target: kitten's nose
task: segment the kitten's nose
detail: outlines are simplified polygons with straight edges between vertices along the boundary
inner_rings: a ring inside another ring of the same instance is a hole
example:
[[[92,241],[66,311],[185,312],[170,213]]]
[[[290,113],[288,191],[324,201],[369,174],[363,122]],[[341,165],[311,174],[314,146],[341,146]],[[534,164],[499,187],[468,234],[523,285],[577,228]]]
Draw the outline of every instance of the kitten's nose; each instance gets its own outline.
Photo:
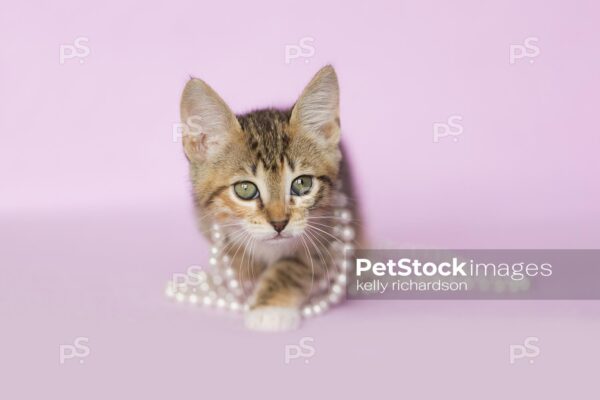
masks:
[[[289,219],[285,219],[287,220],[277,221],[270,221],[270,223],[278,233],[279,233],[284,230],[284,229],[288,223]]]

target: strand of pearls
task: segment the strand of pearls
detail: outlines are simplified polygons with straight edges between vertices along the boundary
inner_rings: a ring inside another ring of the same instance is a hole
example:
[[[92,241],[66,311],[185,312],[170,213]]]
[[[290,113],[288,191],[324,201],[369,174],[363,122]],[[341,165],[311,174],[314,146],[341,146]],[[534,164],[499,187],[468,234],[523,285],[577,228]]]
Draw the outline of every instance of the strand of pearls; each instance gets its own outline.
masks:
[[[211,227],[210,236],[211,243],[209,263],[209,268],[194,274],[195,283],[176,284],[172,281],[168,282],[166,289],[166,296],[180,303],[188,302],[193,305],[198,305],[236,312],[245,311],[249,308],[248,299],[248,293],[252,292],[253,282],[247,282],[242,286],[236,275],[229,256],[222,251],[226,241],[220,225],[216,224]],[[339,190],[334,199],[333,220],[337,221],[333,228],[332,235],[340,239],[331,241],[328,249],[335,261],[333,266],[328,265],[328,272],[325,278],[316,285],[317,291],[302,309],[302,314],[305,318],[319,315],[341,301],[345,295],[346,289],[347,273],[351,267],[350,259],[354,250],[353,242],[355,237],[355,232],[352,226],[352,214],[347,208],[348,198]]]

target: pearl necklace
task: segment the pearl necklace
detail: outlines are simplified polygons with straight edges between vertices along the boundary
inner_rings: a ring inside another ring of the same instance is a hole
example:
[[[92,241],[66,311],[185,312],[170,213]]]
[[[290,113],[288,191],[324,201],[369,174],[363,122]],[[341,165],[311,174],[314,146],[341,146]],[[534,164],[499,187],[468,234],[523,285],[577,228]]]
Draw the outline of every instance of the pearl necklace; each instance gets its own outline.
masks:
[[[217,223],[210,228],[210,236],[211,244],[208,270],[195,274],[197,284],[175,284],[172,280],[167,283],[166,296],[180,303],[187,302],[193,305],[200,304],[206,307],[214,307],[235,312],[249,310],[249,296],[245,293],[252,292],[253,282],[248,282],[242,287],[235,275],[235,271],[231,266],[231,258],[223,252],[225,241],[225,236]],[[337,221],[333,228],[332,235],[339,239],[329,243],[328,248],[335,262],[333,266],[327,265],[328,271],[325,278],[318,282],[319,293],[308,300],[302,308],[302,314],[305,318],[319,315],[341,301],[345,294],[346,289],[347,273],[351,267],[349,259],[354,250],[353,241],[355,237],[355,232],[352,226],[352,214],[347,208],[348,199],[344,194],[338,191],[334,198],[333,219]]]

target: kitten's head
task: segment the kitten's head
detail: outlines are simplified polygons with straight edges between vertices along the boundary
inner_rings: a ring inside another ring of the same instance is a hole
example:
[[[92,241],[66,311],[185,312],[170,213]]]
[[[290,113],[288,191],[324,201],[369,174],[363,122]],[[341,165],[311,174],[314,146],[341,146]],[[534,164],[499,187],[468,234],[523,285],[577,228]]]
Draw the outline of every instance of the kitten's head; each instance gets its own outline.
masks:
[[[183,139],[185,153],[189,161],[195,201],[203,219],[217,222],[228,228],[232,237],[237,234],[239,238],[252,238],[269,243],[292,241],[303,233],[312,216],[327,215],[339,169],[341,154],[339,148],[340,127],[339,118],[339,92],[336,74],[330,65],[320,70],[306,87],[291,110],[266,109],[236,116],[214,90],[200,79],[191,79],[185,87],[181,102],[181,120],[189,128]]]

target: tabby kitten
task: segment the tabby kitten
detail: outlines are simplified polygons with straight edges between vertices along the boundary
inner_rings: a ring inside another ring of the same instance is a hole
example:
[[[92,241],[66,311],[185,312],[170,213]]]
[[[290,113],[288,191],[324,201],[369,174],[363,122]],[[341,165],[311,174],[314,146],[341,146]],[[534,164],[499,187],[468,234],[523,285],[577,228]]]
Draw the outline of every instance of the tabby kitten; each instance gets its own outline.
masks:
[[[181,101],[181,122],[197,127],[184,136],[184,149],[188,160],[195,204],[200,227],[206,236],[212,224],[218,223],[225,233],[226,249],[242,282],[255,279],[249,309],[245,315],[246,326],[254,330],[277,331],[296,329],[301,321],[300,308],[317,289],[316,282],[327,273],[327,264],[333,262],[325,247],[336,238],[332,231],[332,202],[337,190],[341,164],[338,79],[333,68],[327,65],[317,73],[306,87],[293,107],[287,110],[263,109],[236,116],[214,90],[202,80],[193,78],[186,84]]]

